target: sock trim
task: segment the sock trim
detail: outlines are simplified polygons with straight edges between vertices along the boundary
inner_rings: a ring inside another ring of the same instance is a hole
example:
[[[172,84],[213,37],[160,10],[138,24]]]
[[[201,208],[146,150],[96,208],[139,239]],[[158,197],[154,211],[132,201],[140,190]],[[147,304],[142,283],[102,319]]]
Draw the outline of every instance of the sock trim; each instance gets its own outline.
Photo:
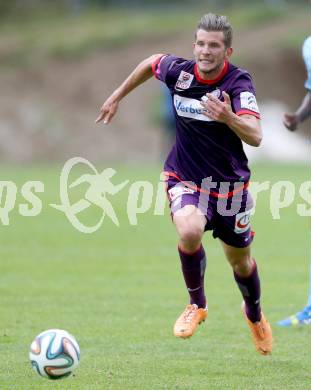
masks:
[[[203,248],[204,250],[202,243],[201,243],[199,247],[195,251],[190,253],[191,252],[187,252],[180,248],[179,244],[178,246],[178,250],[182,255],[191,256],[195,255]]]
[[[251,271],[247,276],[242,276],[238,274],[238,273],[234,271],[234,274],[240,279],[247,279],[254,273],[257,268],[257,264],[254,258],[253,260],[252,258],[253,262],[253,263]]]

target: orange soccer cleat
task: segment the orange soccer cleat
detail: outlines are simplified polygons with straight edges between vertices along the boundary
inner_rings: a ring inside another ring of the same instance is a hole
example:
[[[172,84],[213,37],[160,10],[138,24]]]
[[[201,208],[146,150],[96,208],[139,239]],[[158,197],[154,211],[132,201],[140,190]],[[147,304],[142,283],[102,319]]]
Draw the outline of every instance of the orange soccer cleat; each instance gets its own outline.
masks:
[[[200,308],[195,304],[189,304],[184,311],[177,320],[174,326],[174,336],[182,338],[187,338],[191,337],[194,333],[198,325],[207,318],[207,308]]]
[[[252,336],[253,342],[257,351],[262,355],[266,355],[271,354],[272,350],[272,342],[273,344],[272,331],[269,323],[266,319],[263,313],[261,311],[261,318],[259,322],[254,323],[249,320],[246,315],[245,310],[245,303],[243,302],[242,306],[242,310],[247,323],[250,329]]]

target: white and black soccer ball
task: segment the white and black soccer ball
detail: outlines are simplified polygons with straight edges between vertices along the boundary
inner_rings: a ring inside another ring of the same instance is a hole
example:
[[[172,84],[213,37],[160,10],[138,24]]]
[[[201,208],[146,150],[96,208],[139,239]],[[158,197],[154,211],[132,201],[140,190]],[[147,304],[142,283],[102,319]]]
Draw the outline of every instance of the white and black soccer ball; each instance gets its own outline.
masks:
[[[76,369],[79,364],[80,358],[80,348],[75,338],[65,330],[55,329],[51,329],[43,332],[38,335],[31,344],[29,353],[29,357],[33,368],[39,375],[52,379],[60,379],[69,376]]]

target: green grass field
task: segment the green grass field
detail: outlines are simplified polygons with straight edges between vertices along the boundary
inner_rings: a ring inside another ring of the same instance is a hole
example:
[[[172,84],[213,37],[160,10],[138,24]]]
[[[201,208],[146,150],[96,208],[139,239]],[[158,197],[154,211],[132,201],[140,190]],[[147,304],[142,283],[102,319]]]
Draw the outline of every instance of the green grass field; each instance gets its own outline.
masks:
[[[204,241],[208,257],[206,286],[209,302],[209,318],[192,339],[180,340],[172,337],[172,329],[175,319],[187,302],[187,295],[184,287],[176,250],[177,239],[167,211],[166,216],[154,216],[152,210],[138,217],[138,226],[130,226],[125,211],[127,196],[126,189],[112,201],[120,221],[120,228],[114,226],[107,218],[96,233],[88,235],[77,232],[62,213],[47,205],[59,202],[58,181],[61,165],[52,167],[15,168],[3,166],[0,170],[2,180],[13,180],[20,187],[27,180],[42,180],[45,184],[45,193],[39,195],[43,204],[42,213],[36,217],[21,217],[18,212],[18,204],[26,202],[18,195],[15,208],[10,214],[10,226],[1,226],[0,315],[1,321],[0,344],[0,389],[32,390],[37,389],[118,389],[167,390],[214,389],[228,390],[267,389],[310,389],[310,367],[311,361],[310,328],[281,329],[274,326],[275,346],[271,357],[263,357],[255,352],[245,323],[240,312],[241,296],[234,283],[231,271],[223,256],[219,243],[208,234]],[[257,231],[254,250],[262,280],[262,299],[264,310],[272,325],[278,320],[301,308],[307,297],[310,250],[309,218],[297,216],[296,205],[302,201],[297,194],[292,206],[281,211],[281,220],[272,220],[269,208],[269,194],[266,192],[259,196],[253,227]],[[73,377],[58,381],[49,381],[35,374],[28,360],[28,348],[34,336],[43,330],[56,327],[65,329],[75,335],[81,347],[81,364]],[[258,165],[253,168],[253,180],[264,181],[292,180],[298,188],[303,181],[310,179],[310,166],[298,166]],[[118,167],[117,183],[125,179],[157,181],[160,168],[139,168],[134,167]],[[89,218],[94,221],[101,213],[95,208]]]

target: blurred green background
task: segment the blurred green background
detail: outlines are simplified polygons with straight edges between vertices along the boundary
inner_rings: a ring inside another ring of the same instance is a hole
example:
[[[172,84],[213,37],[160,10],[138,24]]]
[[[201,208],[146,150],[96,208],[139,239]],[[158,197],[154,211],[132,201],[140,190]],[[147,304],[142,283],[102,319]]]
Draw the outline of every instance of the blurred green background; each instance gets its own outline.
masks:
[[[6,1],[0,0],[0,7],[0,82],[1,86],[0,105],[0,161],[19,163],[45,161],[62,161],[74,155],[82,155],[95,161],[160,162],[167,150],[162,104],[163,94],[157,81],[149,81],[121,103],[119,114],[108,128],[94,125],[94,120],[102,103],[139,61],[154,53],[163,52],[191,58],[193,35],[198,21],[205,12],[225,13],[234,27],[234,54],[231,61],[248,69],[253,76],[262,110],[263,117],[271,120],[263,123],[264,131],[275,136],[268,145],[255,153],[255,158],[274,159],[285,159],[288,150],[290,160],[294,157],[309,161],[306,155],[311,154],[310,143],[301,138],[304,148],[300,144],[293,146],[301,134],[307,133],[309,125],[305,124],[298,136],[285,133],[282,123],[283,111],[295,109],[302,99],[306,74],[301,55],[301,43],[310,33],[310,1],[287,1],[283,0],[249,1],[130,1],[61,0],[55,1],[18,0]],[[285,152],[276,149],[274,140],[280,137],[284,137]],[[289,147],[299,151],[290,153]]]

